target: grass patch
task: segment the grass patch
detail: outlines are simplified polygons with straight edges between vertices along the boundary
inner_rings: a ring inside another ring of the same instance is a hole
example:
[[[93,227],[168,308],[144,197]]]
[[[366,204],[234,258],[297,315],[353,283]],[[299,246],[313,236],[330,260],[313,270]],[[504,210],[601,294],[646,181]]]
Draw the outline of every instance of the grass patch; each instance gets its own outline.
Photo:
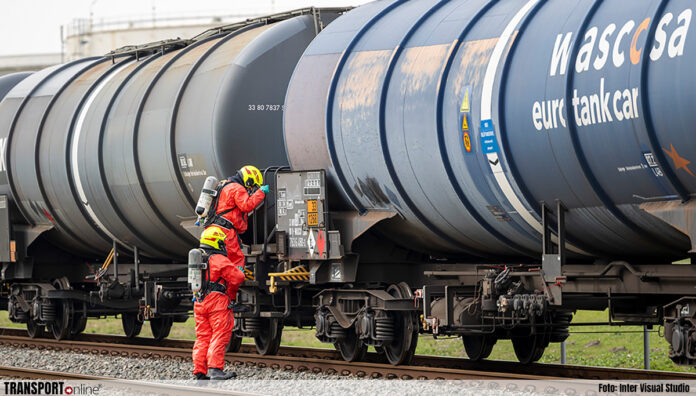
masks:
[[[567,341],[567,358],[569,364],[627,368],[643,368],[643,341],[642,326],[576,326],[570,328],[571,334]],[[429,335],[420,335],[416,354],[457,357],[466,357],[461,339],[457,338],[434,339]],[[694,368],[675,365],[668,357],[668,344],[662,336],[662,328],[655,327],[650,334],[651,360],[651,369],[659,370],[694,372]],[[300,329],[293,327],[286,327],[283,332],[282,345],[295,346],[333,348],[330,344],[321,343],[315,338],[313,329]],[[122,335],[121,319],[110,317],[105,319],[89,319],[85,333],[94,333]],[[183,323],[174,323],[170,338],[185,339],[192,340],[196,338],[193,318]],[[490,359],[516,361],[511,342],[507,340],[499,340],[493,350]],[[601,322],[607,320],[607,312],[580,311],[573,317],[573,322]],[[550,344],[540,362],[545,363],[560,363],[560,344]],[[17,324],[10,322],[6,311],[0,311],[0,327],[26,328],[24,324]],[[143,326],[141,337],[152,337],[148,323]],[[254,342],[250,338],[244,342]]]

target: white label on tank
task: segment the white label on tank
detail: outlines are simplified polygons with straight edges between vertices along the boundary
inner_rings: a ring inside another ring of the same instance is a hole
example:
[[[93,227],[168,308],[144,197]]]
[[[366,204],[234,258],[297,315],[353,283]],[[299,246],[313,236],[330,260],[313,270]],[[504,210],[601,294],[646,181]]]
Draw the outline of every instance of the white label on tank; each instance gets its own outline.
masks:
[[[0,171],[3,171],[2,172],[6,171],[6,146],[7,138],[1,138],[0,141]]]
[[[314,255],[315,247],[316,243],[315,242],[314,234],[311,232],[309,232],[308,235],[307,241],[308,249],[310,256],[312,256]]]
[[[101,91],[113,77],[114,77],[123,69],[135,61],[128,62],[124,61],[116,69],[108,72],[108,74],[91,93],[81,108],[79,114],[74,130],[70,147],[70,156],[73,179],[80,200],[91,219],[97,226],[101,230],[112,239],[122,243],[101,222],[89,203],[87,199],[80,175],[80,171],[78,157],[80,139],[83,131],[84,122],[91,106]]]
[[[492,119],[492,102],[494,91],[495,80],[500,63],[511,38],[522,20],[540,0],[529,0],[514,16],[507,25],[498,39],[488,63],[483,81],[481,103],[481,109],[480,120],[486,120]],[[510,203],[526,223],[539,233],[543,232],[542,224],[536,219],[524,205],[514,191],[502,167],[501,160],[498,153],[491,153],[486,155],[491,170],[498,185],[505,196]],[[568,249],[585,254],[587,253],[578,248],[568,244]]]

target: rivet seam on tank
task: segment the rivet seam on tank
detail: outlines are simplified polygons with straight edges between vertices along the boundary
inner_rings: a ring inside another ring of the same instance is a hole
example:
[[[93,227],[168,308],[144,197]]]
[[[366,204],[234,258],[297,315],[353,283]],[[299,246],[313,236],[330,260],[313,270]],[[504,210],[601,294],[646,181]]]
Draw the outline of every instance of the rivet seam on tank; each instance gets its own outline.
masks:
[[[79,143],[82,132],[84,121],[91,106],[98,95],[111,79],[119,73],[123,69],[135,61],[124,61],[114,70],[110,71],[110,74],[100,82],[98,86],[92,91],[80,110],[80,111],[75,127],[70,147],[70,158],[73,181],[81,202],[92,220],[97,227],[113,240],[123,243],[114,236],[102,223],[88,202],[84,188],[82,184],[79,170],[78,153]]]
[[[491,128],[490,133],[496,134],[492,129],[492,102],[495,78],[505,50],[515,30],[522,20],[540,0],[530,0],[517,12],[507,25],[498,39],[493,51],[486,69],[483,82],[481,104],[481,123],[490,122]],[[544,231],[541,222],[537,220],[523,204],[513,189],[504,171],[496,149],[495,152],[490,152],[486,154],[489,165],[492,171],[496,182],[507,199],[524,221],[540,234]],[[586,254],[585,252],[578,248],[568,244],[568,249],[572,250],[576,252]]]

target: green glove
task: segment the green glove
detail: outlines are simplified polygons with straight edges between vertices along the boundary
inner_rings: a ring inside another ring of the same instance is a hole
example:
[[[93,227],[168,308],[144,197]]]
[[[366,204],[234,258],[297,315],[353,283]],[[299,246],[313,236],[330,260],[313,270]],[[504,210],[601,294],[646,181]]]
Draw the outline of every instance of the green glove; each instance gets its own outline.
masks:
[[[260,190],[264,192],[264,194],[268,194],[270,189],[268,185],[264,185],[260,187]]]

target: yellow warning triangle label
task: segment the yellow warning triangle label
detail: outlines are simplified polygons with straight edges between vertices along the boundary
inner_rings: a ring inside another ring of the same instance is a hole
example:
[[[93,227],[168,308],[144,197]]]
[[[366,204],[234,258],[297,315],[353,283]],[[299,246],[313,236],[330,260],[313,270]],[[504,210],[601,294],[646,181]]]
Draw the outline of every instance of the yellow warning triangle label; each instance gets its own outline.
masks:
[[[469,97],[469,88],[466,88],[463,98],[460,110],[460,112],[465,113],[466,113],[470,111]]]
[[[463,118],[462,123],[462,131],[464,131],[465,132],[469,130],[468,122],[467,120],[467,116],[465,115],[461,118]]]

